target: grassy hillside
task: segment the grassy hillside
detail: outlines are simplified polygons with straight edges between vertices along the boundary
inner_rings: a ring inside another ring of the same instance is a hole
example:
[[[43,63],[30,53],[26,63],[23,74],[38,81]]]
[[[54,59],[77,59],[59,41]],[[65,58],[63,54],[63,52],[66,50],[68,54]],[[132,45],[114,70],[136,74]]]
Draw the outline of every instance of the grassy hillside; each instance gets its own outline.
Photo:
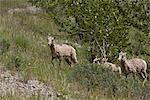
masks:
[[[0,63],[5,66],[10,70],[20,73],[23,77],[25,81],[29,79],[37,79],[47,84],[51,84],[54,89],[55,90],[62,94],[61,100],[91,100],[110,99],[127,100],[125,99],[132,100],[137,100],[146,99],[150,97],[149,91],[150,87],[149,82],[147,82],[145,87],[141,87],[142,82],[140,78],[133,79],[133,77],[129,77],[127,81],[123,75],[120,77],[116,74],[112,73],[107,70],[105,70],[100,66],[89,64],[87,60],[88,54],[87,45],[81,45],[81,47],[76,46],[78,57],[80,63],[71,68],[64,62],[61,68],[58,65],[57,61],[54,62],[55,66],[50,63],[51,56],[49,48],[47,45],[47,35],[55,35],[60,43],[66,41],[64,40],[69,40],[69,43],[75,46],[74,39],[68,37],[67,33],[60,32],[60,27],[55,24],[54,20],[49,17],[46,13],[40,13],[34,14],[23,12],[18,12],[11,14],[7,10],[19,7],[28,5],[27,0],[0,0]]]
[[[60,91],[62,94],[70,96],[71,98],[75,98],[76,97],[71,97],[74,92],[76,91],[71,91],[70,87],[72,87],[72,85],[66,83],[68,73],[70,69],[68,65],[64,63],[60,72],[58,73],[60,69],[58,65],[57,61],[55,61],[55,66],[53,66],[50,62],[50,51],[47,45],[47,36],[50,35],[57,35],[57,39],[60,41],[64,41],[65,37],[64,38],[65,33],[59,32],[59,27],[57,27],[52,19],[45,14],[44,13],[32,14],[21,12],[10,14],[8,12],[9,9],[17,8],[17,7],[22,5],[27,4],[27,0],[1,0],[0,3],[0,34],[1,51],[0,58],[0,63],[5,66],[9,69],[14,71],[18,70],[18,71],[24,78],[26,80],[34,78],[44,82],[44,83],[52,85],[56,91]],[[84,51],[84,48],[81,48],[81,52]],[[78,95],[80,94],[78,93],[74,93]]]

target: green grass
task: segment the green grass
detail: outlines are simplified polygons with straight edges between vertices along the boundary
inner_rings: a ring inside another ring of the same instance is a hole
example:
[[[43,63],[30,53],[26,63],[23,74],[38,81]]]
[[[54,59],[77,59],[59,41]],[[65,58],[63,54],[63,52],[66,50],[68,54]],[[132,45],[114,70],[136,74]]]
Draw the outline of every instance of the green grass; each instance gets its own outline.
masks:
[[[63,35],[65,33],[59,32],[59,26],[55,25],[53,20],[49,18],[46,14],[30,14],[30,15],[26,13],[15,13],[12,15],[8,14],[7,12],[3,12],[1,17],[0,15],[0,40],[6,40],[10,45],[8,50],[4,54],[0,55],[0,63],[6,66],[9,70],[14,70],[16,66],[19,72],[24,78],[24,80],[26,80],[34,78],[38,79],[46,84],[51,84],[55,90],[65,95],[67,95],[71,98],[80,98],[79,93],[76,96],[75,93],[69,88],[74,87],[67,83],[66,82],[69,69],[70,70],[69,66],[65,63],[63,63],[62,68],[61,70],[59,66],[57,61],[55,61],[55,66],[53,66],[50,62],[51,55],[50,54],[50,50],[47,45],[47,38],[48,34],[53,35],[58,35],[58,39],[59,39],[59,35]],[[25,2],[25,0],[24,1],[20,0],[14,1],[9,0],[7,1],[0,1],[0,6],[1,10],[7,10]],[[8,99],[17,99],[14,97],[8,96]],[[59,75],[58,73],[59,70]]]
[[[28,0],[1,0],[0,3],[0,7],[3,8],[9,8],[18,6],[18,5],[26,2]]]

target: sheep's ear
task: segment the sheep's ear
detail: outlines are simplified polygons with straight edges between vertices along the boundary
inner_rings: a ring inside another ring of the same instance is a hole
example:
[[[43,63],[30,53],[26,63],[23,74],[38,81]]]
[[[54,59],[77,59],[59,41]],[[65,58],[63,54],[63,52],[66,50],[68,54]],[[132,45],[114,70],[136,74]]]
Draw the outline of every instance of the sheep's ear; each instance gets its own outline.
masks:
[[[57,37],[53,37],[54,41],[56,38]]]
[[[118,54],[123,54],[123,51],[122,51]]]
[[[49,38],[51,36],[49,35],[46,37]]]

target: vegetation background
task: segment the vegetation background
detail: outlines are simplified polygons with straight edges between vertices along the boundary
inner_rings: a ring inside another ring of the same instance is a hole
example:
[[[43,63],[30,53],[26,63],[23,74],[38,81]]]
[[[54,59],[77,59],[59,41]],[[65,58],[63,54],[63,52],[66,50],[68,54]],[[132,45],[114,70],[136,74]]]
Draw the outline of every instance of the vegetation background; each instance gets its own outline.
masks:
[[[0,0],[0,63],[7,67],[10,70],[15,71],[17,70],[24,78],[24,80],[35,78],[47,84],[51,84],[55,90],[62,94],[62,99],[75,100],[86,100],[115,99],[120,100],[124,99],[133,100],[148,100],[150,97],[150,84],[149,80],[150,62],[150,1],[148,0],[122,0],[124,1],[118,0],[28,0]],[[103,57],[99,48],[103,46],[103,40],[106,44],[106,54],[110,62],[120,64],[117,60],[119,51],[123,50],[127,52],[128,58],[139,57],[144,59],[148,64],[148,82],[146,82],[145,87],[141,87],[142,82],[140,78],[133,78],[131,74],[127,79],[122,74],[121,76],[106,69],[103,69],[101,65],[94,64],[90,64],[89,60],[91,55],[93,53],[99,57]],[[79,63],[72,68],[70,68],[65,62],[60,69],[56,60],[54,67],[50,62],[51,56],[49,47],[47,45],[47,36],[49,35],[55,36],[59,42],[65,42],[66,40],[76,48],[78,56]],[[39,13],[16,12],[12,14],[7,12],[11,9],[18,8],[22,8],[27,5],[31,5],[31,4],[44,9],[44,11]],[[88,51],[92,47],[92,52]],[[17,99],[12,96],[11,98]]]

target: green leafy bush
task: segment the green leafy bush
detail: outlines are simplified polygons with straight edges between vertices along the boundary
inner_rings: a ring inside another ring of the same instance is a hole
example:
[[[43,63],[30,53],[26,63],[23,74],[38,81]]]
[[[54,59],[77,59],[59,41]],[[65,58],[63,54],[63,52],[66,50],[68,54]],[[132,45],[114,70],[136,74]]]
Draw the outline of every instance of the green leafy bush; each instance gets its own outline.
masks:
[[[101,66],[103,65],[87,64],[77,65],[70,73],[69,78],[70,80],[71,78],[72,82],[77,82],[82,86],[90,91],[92,90],[99,89],[99,91],[105,94],[109,97],[118,98],[132,99],[142,98],[146,98],[150,97],[150,93],[148,91],[150,87],[149,88],[148,82],[145,87],[142,87],[142,81],[144,81],[139,79],[141,78],[135,77],[135,78],[131,75],[126,79],[123,75],[119,76],[119,74],[106,69]]]
[[[148,0],[138,1],[134,1],[132,0],[128,1],[106,0],[53,0],[29,0],[32,4],[42,8],[46,9],[50,16],[60,25],[62,29],[61,31],[66,31],[64,32],[70,33],[70,36],[79,36],[80,38],[79,34],[82,34],[81,39],[84,43],[88,43],[90,46],[94,46],[94,48],[97,52],[100,49],[96,41],[97,40],[100,46],[104,45],[102,43],[104,39],[107,45],[108,44],[106,49],[108,58],[112,61],[112,60],[118,56],[118,52],[122,49],[132,52],[138,55],[144,53],[148,53],[149,50],[141,49],[148,46],[149,46],[149,38],[150,36],[148,36],[149,32],[149,25],[150,27],[148,14],[144,12],[149,12],[149,8],[150,4]],[[130,29],[136,29],[137,31],[132,31],[133,34],[135,32],[135,36],[132,37],[134,38],[130,38],[129,33]],[[142,31],[142,35],[141,35],[137,33],[141,33]],[[134,44],[133,40],[136,40]],[[130,39],[132,40],[130,44]]]
[[[10,56],[7,62],[6,67],[10,70],[14,70],[21,71],[25,69],[28,63],[28,59],[24,56],[26,55],[22,55],[21,53],[17,52],[11,55]]]
[[[21,57],[17,56],[18,55],[14,55],[10,57],[10,60],[7,65],[7,68],[13,70],[11,69],[15,69],[14,68],[18,70],[19,66],[20,68],[22,64],[22,60]]]

